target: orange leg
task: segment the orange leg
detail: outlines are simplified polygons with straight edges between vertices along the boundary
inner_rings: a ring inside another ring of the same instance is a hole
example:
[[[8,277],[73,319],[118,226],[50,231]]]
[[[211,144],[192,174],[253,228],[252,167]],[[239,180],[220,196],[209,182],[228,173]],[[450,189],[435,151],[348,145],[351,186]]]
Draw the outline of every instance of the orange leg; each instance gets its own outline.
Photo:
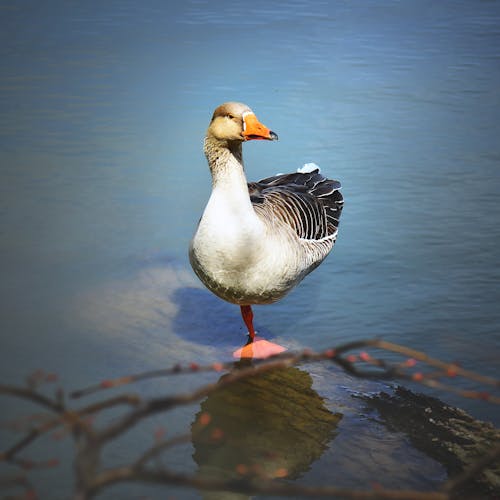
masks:
[[[248,329],[249,337],[249,342],[253,342],[253,341],[255,337],[255,331],[253,325],[253,313],[250,305],[243,305],[245,306],[240,306],[241,312],[242,317]]]

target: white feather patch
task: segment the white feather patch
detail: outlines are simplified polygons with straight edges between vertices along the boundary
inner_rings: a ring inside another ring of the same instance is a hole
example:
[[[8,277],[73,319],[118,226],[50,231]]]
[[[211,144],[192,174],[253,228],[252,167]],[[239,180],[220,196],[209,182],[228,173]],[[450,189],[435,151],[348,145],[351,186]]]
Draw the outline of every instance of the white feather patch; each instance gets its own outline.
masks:
[[[297,173],[310,173],[317,169],[320,170],[320,167],[316,164],[312,162],[311,163],[307,163],[302,166],[302,167],[297,169]]]

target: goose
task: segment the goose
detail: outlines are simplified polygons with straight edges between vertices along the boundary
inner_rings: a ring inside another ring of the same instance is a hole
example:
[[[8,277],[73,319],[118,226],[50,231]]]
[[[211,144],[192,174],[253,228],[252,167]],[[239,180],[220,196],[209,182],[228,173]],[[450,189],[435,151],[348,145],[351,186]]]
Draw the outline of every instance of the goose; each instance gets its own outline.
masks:
[[[212,191],[189,247],[189,259],[194,272],[205,286],[221,299],[240,306],[241,314],[248,331],[248,346],[256,340],[253,318],[252,305],[272,303],[282,298],[323,261],[332,249],[337,238],[339,219],[343,206],[340,182],[323,177],[318,168],[306,168],[293,173],[275,175],[256,182],[247,183],[242,154],[242,143],[252,140],[277,141],[278,136],[259,121],[249,106],[237,102],[226,102],[215,109],[205,136],[204,150],[212,178]],[[285,349],[280,346],[277,352]]]

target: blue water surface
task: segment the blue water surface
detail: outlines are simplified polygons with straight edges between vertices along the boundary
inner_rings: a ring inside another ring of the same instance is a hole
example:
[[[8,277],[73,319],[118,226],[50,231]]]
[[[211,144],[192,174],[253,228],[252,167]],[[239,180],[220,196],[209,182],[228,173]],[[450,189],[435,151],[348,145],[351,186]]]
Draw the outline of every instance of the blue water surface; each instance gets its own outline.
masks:
[[[256,142],[243,145],[249,180],[293,170],[310,161],[319,164],[325,174],[342,181],[345,204],[337,245],[326,261],[281,303],[255,308],[257,331],[292,348],[322,349],[351,340],[379,336],[497,378],[500,355],[500,206],[498,199],[500,167],[500,2],[456,1],[263,2],[211,1],[161,2],[36,2],[11,0],[0,4],[0,236],[2,325],[0,379],[14,384],[39,367],[57,372],[69,389],[104,378],[181,362],[227,359],[231,350],[243,342],[245,333],[238,309],[215,298],[198,283],[189,266],[186,249],[210,193],[210,177],[202,151],[203,136],[214,108],[227,100],[245,101],[280,138],[278,143]],[[500,416],[496,405],[434,390],[434,395],[498,425]],[[335,379],[321,383],[322,396],[335,399]],[[193,414],[184,412],[173,427],[181,429]],[[349,390],[362,389],[364,382],[348,378]],[[325,462],[311,473],[314,478],[329,465]],[[180,381],[177,389],[188,388],[192,382]],[[455,381],[465,387],[486,388]]]

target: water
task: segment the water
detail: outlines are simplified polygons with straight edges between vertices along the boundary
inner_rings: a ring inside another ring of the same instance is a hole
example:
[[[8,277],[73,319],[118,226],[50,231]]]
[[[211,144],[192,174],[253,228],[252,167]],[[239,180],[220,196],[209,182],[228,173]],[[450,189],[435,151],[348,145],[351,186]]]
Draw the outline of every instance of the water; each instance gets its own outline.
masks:
[[[202,138],[214,107],[227,100],[244,101],[280,138],[279,143],[248,143],[244,149],[248,178],[255,180],[314,161],[328,175],[341,180],[346,203],[337,244],[331,256],[286,299],[272,306],[255,308],[257,330],[289,346],[320,349],[349,340],[378,335],[492,376],[498,376],[500,311],[499,282],[500,206],[497,200],[500,154],[500,2],[296,2],[212,3],[194,0],[174,7],[154,0],[138,6],[131,2],[42,3],[10,1],[0,5],[1,40],[0,105],[2,319],[0,379],[14,384],[38,367],[57,372],[68,389],[108,377],[181,362],[223,359],[243,340],[244,330],[236,307],[220,302],[201,287],[188,268],[187,245],[211,190],[209,175],[202,153]],[[392,434],[375,439],[376,432],[350,408],[349,390],[362,390],[366,383],[346,377],[343,391],[326,368],[311,366],[315,388],[333,411],[345,414],[331,450],[321,457],[304,477],[306,482],[328,477],[331,463],[342,465],[361,424],[375,448],[391,447]],[[498,407],[440,392],[436,395],[486,420],[500,423]],[[394,473],[394,464],[386,464],[402,485],[430,464],[412,454],[410,472]],[[193,420],[200,408],[192,408],[170,425],[179,429]],[[192,387],[193,379],[179,382],[177,389]],[[184,464],[195,467],[188,452]],[[429,488],[429,479],[416,484]]]

